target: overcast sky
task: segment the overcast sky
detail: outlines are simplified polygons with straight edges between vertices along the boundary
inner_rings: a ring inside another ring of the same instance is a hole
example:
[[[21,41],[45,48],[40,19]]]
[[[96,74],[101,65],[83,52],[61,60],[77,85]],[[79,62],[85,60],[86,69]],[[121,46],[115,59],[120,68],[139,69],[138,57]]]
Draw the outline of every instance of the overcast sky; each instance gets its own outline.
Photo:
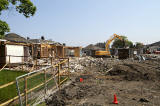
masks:
[[[137,42],[141,42],[145,44],[154,43],[152,42],[160,41],[160,0],[32,0],[36,6],[37,10],[36,14],[32,17],[26,19],[22,14],[19,14],[12,8],[8,11],[3,12],[0,18],[8,23],[11,29],[11,32],[16,33],[20,35],[25,37],[36,38],[40,38],[40,36],[45,36],[46,39],[51,39],[57,41],[61,43],[65,43],[70,46],[85,46],[91,43],[104,42],[114,33],[127,36],[130,41]]]

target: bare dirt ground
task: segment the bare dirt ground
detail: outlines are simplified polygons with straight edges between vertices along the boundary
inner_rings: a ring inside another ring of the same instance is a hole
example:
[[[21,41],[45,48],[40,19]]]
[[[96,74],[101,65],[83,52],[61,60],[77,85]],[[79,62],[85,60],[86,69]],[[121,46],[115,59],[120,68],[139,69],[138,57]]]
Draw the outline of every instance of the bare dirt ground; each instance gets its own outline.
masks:
[[[62,89],[58,92],[52,95],[51,99],[46,100],[46,104],[49,106],[114,106],[117,104],[113,104],[114,96],[116,93],[119,104],[117,105],[122,106],[160,106],[160,61],[158,60],[148,60],[141,62],[136,61],[131,59],[127,60],[105,59],[105,65],[103,64],[96,64],[91,66],[91,65],[86,66],[83,72],[76,72],[71,74],[71,77],[72,83],[68,86]],[[78,81],[81,78],[83,78],[83,82]],[[108,71],[107,70],[109,69],[112,68],[112,70]]]

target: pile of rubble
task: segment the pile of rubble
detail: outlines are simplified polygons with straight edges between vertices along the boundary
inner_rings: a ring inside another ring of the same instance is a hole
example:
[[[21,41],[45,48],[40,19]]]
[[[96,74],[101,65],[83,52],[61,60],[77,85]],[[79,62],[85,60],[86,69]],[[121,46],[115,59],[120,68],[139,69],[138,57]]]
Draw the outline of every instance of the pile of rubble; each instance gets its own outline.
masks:
[[[91,67],[95,66],[104,67],[107,69],[107,65],[104,59],[102,58],[95,58],[88,56],[87,57],[75,58],[76,57],[70,58],[70,66],[71,72],[78,72],[85,71],[86,66],[87,67]]]
[[[147,60],[151,60],[160,59],[160,56],[159,55],[151,54],[147,54],[143,55],[136,55],[134,58],[134,60],[139,60],[139,62]]]

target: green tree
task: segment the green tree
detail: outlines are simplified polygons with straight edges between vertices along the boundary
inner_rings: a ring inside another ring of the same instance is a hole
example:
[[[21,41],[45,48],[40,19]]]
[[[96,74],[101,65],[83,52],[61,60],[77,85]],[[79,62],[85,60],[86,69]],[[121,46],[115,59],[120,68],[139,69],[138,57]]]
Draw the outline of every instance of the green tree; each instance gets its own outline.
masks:
[[[17,12],[21,13],[22,14],[27,18],[34,15],[36,11],[36,8],[30,0],[0,0],[0,14],[1,16],[2,11],[7,10],[8,10],[10,5],[16,6],[15,7]],[[7,23],[1,20],[0,21],[0,36],[1,38],[5,36],[4,35],[5,33],[10,31],[10,29]]]
[[[139,42],[136,42],[135,47],[136,48],[143,48],[144,47],[143,43]]]
[[[10,29],[9,28],[8,24],[5,22],[0,20],[0,39],[3,38],[3,37],[5,33],[5,32],[9,32]]]
[[[131,41],[130,42],[126,36],[119,36],[123,39],[121,40],[117,38],[115,39],[112,45],[112,48],[123,48],[127,47],[132,48],[133,47],[133,43]]]

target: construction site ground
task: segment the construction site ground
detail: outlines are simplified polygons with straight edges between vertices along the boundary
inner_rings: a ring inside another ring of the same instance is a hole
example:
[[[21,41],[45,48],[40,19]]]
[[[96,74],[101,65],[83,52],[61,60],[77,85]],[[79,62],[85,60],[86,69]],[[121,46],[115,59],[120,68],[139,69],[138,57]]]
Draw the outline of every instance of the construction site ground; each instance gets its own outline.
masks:
[[[80,67],[79,69],[73,69],[70,76],[71,84],[63,88],[59,91],[50,96],[51,97],[46,100],[46,104],[49,106],[114,106],[117,104],[113,104],[114,96],[114,94],[116,94],[119,106],[160,106],[160,60],[158,59],[152,59],[139,62],[140,61],[132,59],[122,60],[115,59],[109,58],[101,59],[85,57],[81,59],[74,63],[74,59],[73,58],[72,64],[76,65]],[[80,82],[80,78],[83,78],[83,82]],[[77,61],[76,58],[75,61]]]

